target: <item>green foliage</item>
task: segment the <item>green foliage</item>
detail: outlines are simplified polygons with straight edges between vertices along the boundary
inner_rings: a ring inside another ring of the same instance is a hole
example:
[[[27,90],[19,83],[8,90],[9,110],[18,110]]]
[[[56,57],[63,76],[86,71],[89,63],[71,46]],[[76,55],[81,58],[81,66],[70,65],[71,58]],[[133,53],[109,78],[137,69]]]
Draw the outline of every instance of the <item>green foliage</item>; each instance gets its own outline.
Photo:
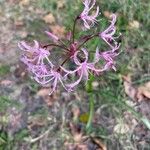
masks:
[[[1,150],[5,149],[7,144],[7,140],[8,136],[6,132],[2,131],[0,131],[0,150]]]
[[[11,99],[7,96],[0,96],[0,112],[5,112],[7,108],[11,106],[12,108],[12,106],[19,107],[19,103],[18,103],[15,101]]]
[[[35,93],[37,92],[39,88],[39,84],[34,81],[33,79],[29,78],[28,83],[30,85],[32,92],[36,92]]]
[[[10,73],[10,66],[5,65],[1,65],[3,66],[0,66],[0,76],[3,76],[9,73]]]
[[[37,0],[37,2],[38,6],[39,6],[43,9],[47,11],[52,11],[56,10],[57,6],[56,0]]]
[[[13,137],[11,136],[6,132],[2,130],[0,132],[0,150],[11,150],[11,149],[15,150],[19,145],[17,146],[18,143],[20,143],[24,142],[24,140],[28,135],[29,137],[29,133],[28,130],[24,129],[22,129],[22,130],[15,134]]]

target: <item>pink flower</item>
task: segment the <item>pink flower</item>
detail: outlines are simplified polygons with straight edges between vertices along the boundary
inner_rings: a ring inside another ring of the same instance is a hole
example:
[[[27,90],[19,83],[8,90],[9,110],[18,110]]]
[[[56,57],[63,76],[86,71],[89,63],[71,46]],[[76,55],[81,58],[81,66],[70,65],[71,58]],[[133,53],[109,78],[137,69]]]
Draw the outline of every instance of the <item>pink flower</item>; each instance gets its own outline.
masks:
[[[48,94],[50,95],[56,90],[58,83],[61,83],[62,86],[68,91],[68,90],[64,84],[63,81],[65,77],[61,75],[61,74],[58,70],[54,70],[54,68],[52,68],[49,70],[48,71],[49,67],[45,65],[34,65],[34,67],[33,65],[31,69],[30,67],[30,71],[32,71],[33,75],[33,77],[38,83],[42,85],[46,85],[50,84],[52,88],[51,92]]]
[[[73,58],[75,63],[78,67],[73,71],[69,71],[62,67],[61,68],[63,71],[67,73],[67,75],[69,74],[73,74],[77,73],[79,75],[79,79],[73,83],[65,85],[71,89],[75,87],[75,86],[79,84],[83,77],[86,80],[88,80],[89,76],[89,73],[90,71],[95,72],[101,72],[105,70],[103,69],[96,69],[95,66],[95,62],[93,63],[88,63],[88,54],[87,50],[83,48],[82,51],[85,56],[84,60],[85,59],[83,62],[80,62],[78,56],[77,56],[79,53],[79,51],[78,51],[75,53]]]
[[[116,24],[116,15],[114,14],[110,17],[112,17],[112,20],[110,25],[106,30],[99,34],[99,35],[111,48],[115,48],[113,47],[117,45],[117,43],[115,39],[118,38],[114,36],[114,35],[116,31],[115,22]],[[111,43],[114,42],[114,44]]]
[[[52,66],[53,66],[48,57],[49,57],[50,53],[49,51],[45,50],[45,49],[40,47],[39,43],[35,40],[34,41],[34,45],[32,46],[28,45],[27,43],[23,41],[19,43],[18,42],[18,46],[22,51],[23,49],[24,54],[22,54],[22,58],[20,59],[27,65],[29,64],[27,63],[40,64],[44,64],[44,60],[48,60],[46,61]]]
[[[39,84],[44,85],[48,84],[51,80],[50,81],[51,77],[51,74],[49,68],[49,66],[42,64],[40,65],[33,65],[29,66],[29,70],[33,73],[33,77]]]
[[[44,32],[55,42],[57,42],[59,39],[57,36],[50,32],[46,31]]]
[[[75,87],[83,80],[85,81],[89,80],[89,75],[91,74],[96,75],[100,75],[101,73],[110,69],[116,70],[115,65],[115,57],[120,54],[118,52],[119,47],[115,35],[116,29],[115,25],[116,21],[116,15],[114,14],[112,15],[112,19],[109,27],[102,32],[96,32],[96,29],[94,29],[94,32],[87,33],[87,35],[82,34],[80,31],[76,30],[76,26],[79,21],[83,22],[83,27],[86,29],[90,29],[98,22],[97,18],[99,14],[99,7],[95,7],[96,0],[83,0],[84,9],[75,19],[71,32],[68,32],[66,36],[62,39],[60,39],[55,35],[49,31],[45,31],[45,32],[51,40],[51,42],[41,46],[39,42],[34,40],[33,46],[23,41],[19,42],[18,45],[22,52],[21,61],[27,65],[27,70],[31,73],[33,78],[40,84],[44,86],[50,85],[51,87],[50,96],[54,92],[59,84],[63,86],[67,91],[71,91]],[[97,37],[101,38],[107,44],[110,49],[104,52],[100,52],[98,46],[95,52],[94,60],[91,60],[89,55],[93,52],[83,48],[84,45],[88,46],[87,42],[94,40]],[[63,67],[68,62],[73,69],[74,70],[68,70]],[[95,8],[95,11],[93,14],[93,8]],[[75,79],[72,81],[73,77]],[[68,81],[71,79],[70,83]],[[49,51],[50,48],[50,53]]]
[[[84,23],[84,27],[87,29],[91,29],[89,28],[95,25],[94,24],[98,21],[96,19],[99,14],[99,7],[97,7],[96,13],[93,15],[89,15],[89,14],[91,10],[94,6],[96,2],[96,0],[84,0],[84,2],[83,3],[85,7],[83,11],[80,15],[80,17],[79,15],[80,19],[82,19]]]
[[[49,77],[50,76],[49,82],[51,83],[52,89],[50,93],[48,94],[50,95],[56,90],[58,82],[59,84],[60,82],[62,86],[68,91],[68,90],[64,84],[64,82],[63,84],[64,76],[62,76],[60,72],[56,70],[52,69],[51,70]]]
[[[103,67],[107,69],[111,68],[116,71],[115,62],[114,63],[114,58],[120,54],[115,51],[118,50],[120,46],[121,45],[119,45],[115,47],[111,50],[103,52],[99,52],[99,49],[98,48],[96,49],[95,60],[97,62],[101,59],[103,59],[105,62],[105,67]]]

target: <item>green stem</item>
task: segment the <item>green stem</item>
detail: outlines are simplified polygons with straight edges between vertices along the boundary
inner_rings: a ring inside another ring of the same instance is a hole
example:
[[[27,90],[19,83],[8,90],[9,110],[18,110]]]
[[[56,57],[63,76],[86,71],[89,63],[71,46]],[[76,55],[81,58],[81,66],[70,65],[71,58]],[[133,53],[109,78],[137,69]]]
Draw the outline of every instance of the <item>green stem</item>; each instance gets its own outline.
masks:
[[[89,94],[90,100],[89,107],[90,109],[88,121],[86,127],[86,132],[89,133],[91,129],[92,125],[92,121],[94,113],[94,97],[92,93]]]
[[[86,132],[89,133],[90,133],[92,125],[92,121],[94,113],[94,99],[93,88],[92,83],[94,80],[94,76],[91,74],[87,84],[86,86],[86,90],[88,94],[89,98],[89,116],[88,121],[86,127]]]
[[[95,35],[92,35],[88,38],[80,45],[79,46],[77,49],[79,49],[86,43],[93,38],[98,36],[98,34],[93,34]]]
[[[77,21],[79,18],[80,17],[76,17],[76,20],[75,18],[74,23],[72,32],[73,40],[72,38],[72,43],[74,43],[75,37],[75,30]]]

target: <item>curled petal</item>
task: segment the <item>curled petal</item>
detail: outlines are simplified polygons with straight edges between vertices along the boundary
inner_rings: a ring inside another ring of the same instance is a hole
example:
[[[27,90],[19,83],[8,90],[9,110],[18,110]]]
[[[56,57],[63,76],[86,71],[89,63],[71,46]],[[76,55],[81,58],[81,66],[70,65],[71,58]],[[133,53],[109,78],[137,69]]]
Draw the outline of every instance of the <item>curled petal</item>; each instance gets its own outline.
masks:
[[[78,68],[72,71],[68,70],[61,66],[60,67],[63,71],[67,73],[66,75],[71,74],[73,74],[77,72],[81,67]]]
[[[83,11],[80,15],[80,19],[83,21],[85,29],[90,29],[90,27],[95,26],[93,25],[97,22],[96,18],[99,14],[99,7],[97,7],[96,13],[93,15],[89,15],[89,14],[91,10],[94,6],[96,2],[96,0],[91,0],[93,1],[89,0],[86,0],[83,2],[84,6],[85,6]]]
[[[67,87],[71,89],[78,85],[80,82],[83,76],[83,72],[81,72],[79,79],[73,83],[65,85],[67,86]]]
[[[114,48],[117,44],[116,40],[114,39],[119,38],[114,36],[114,35],[116,31],[115,22],[116,24],[116,15],[114,14],[110,16],[112,17],[111,23],[107,29],[106,29],[101,33],[99,33],[99,36],[112,48]],[[113,45],[112,43],[113,41]]]
[[[81,65],[80,61],[79,60],[78,56],[77,56],[80,51],[77,51],[74,55],[74,61],[76,65]],[[85,58],[84,62],[87,62],[88,60],[88,53],[86,49],[82,48],[82,52],[84,53]]]

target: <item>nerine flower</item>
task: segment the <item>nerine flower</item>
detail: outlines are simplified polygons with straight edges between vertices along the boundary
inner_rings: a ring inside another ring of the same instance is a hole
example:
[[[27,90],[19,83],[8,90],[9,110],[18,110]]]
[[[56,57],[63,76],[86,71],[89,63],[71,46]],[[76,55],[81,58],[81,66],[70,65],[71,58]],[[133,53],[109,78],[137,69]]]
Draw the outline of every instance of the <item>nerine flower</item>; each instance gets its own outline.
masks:
[[[82,51],[85,57],[84,59],[86,59],[82,62],[80,62],[78,55],[80,51],[77,51],[74,55],[73,60],[74,58],[74,62],[77,66],[77,68],[73,71],[66,70],[65,68],[61,67],[62,70],[68,74],[66,75],[71,74],[75,74],[76,72],[79,76],[79,79],[73,83],[69,84],[67,84],[67,88],[68,87],[71,89],[75,87],[75,86],[79,84],[83,77],[86,80],[88,80],[90,71],[97,73],[101,72],[105,70],[105,68],[101,69],[96,69],[95,66],[95,62],[89,63],[88,60],[88,54],[87,50],[83,48],[81,51]]]
[[[94,25],[97,21],[97,19],[96,19],[99,14],[99,7],[97,7],[96,13],[93,15],[89,15],[89,14],[91,10],[94,6],[96,2],[96,0],[84,0],[83,5],[84,3],[84,7],[85,6],[83,11],[80,15],[80,17],[79,15],[80,19],[82,19],[84,23],[84,27],[87,29],[90,29],[91,26],[95,26]]]
[[[113,13],[111,17],[112,19],[111,24],[110,25],[107,29],[100,33],[99,34],[100,38],[101,38],[112,48],[114,48],[117,44],[116,40],[114,39],[118,38],[114,36],[114,35],[116,31],[115,22],[116,24],[116,15],[114,14]],[[113,44],[111,43],[114,42]]]
[[[45,65],[40,65],[42,66],[34,66],[32,69],[34,75],[34,79],[39,83],[43,85],[45,85],[50,84],[52,88],[52,89],[49,94],[50,95],[56,90],[58,83],[62,83],[61,84],[66,90],[68,90],[64,84],[63,82],[64,78],[60,72],[58,71],[60,70],[56,70],[53,68],[52,67],[49,71]]]
[[[39,84],[44,85],[48,84],[51,80],[50,81],[51,77],[50,70],[52,66],[51,67],[47,65],[43,64],[39,64],[41,65],[31,65],[29,68],[30,72],[31,71],[33,75],[33,77]]]
[[[111,68],[116,71],[115,62],[114,63],[114,58],[120,54],[116,52],[119,48],[121,46],[119,45],[115,47],[111,50],[110,50],[103,52],[99,52],[99,51],[98,47],[96,50],[95,57],[95,61],[97,62],[101,59],[105,61],[105,66],[107,69]]]
[[[49,85],[53,88],[50,90],[50,95],[54,92],[60,83],[67,91],[70,91],[79,84],[82,80],[87,81],[90,74],[99,75],[104,71],[111,69],[116,70],[115,65],[115,60],[114,62],[115,57],[119,54],[117,50],[119,49],[120,45],[117,44],[115,35],[116,29],[115,25],[116,21],[116,16],[117,15],[113,14],[110,26],[102,32],[96,32],[92,34],[88,35],[80,36],[75,36],[76,30],[75,26],[78,20],[82,20],[86,29],[90,29],[94,24],[98,22],[97,17],[99,14],[99,7],[96,8],[96,11],[93,15],[91,12],[96,3],[96,0],[83,0],[84,9],[80,15],[75,18],[74,23],[73,30],[67,34],[66,38],[60,39],[57,36],[50,32],[46,31],[45,32],[49,37],[52,41],[52,43],[48,43],[45,45],[40,45],[38,41],[34,40],[34,44],[30,45],[23,41],[18,43],[19,48],[24,52],[21,57],[21,61],[27,65],[28,71],[32,73],[33,78],[40,84],[44,86]],[[111,49],[103,52],[101,52],[98,47],[95,52],[94,60],[92,61],[89,60],[89,53],[87,49],[83,48],[87,42],[97,37],[99,37],[107,43],[110,48]],[[73,70],[68,70],[63,67],[63,65],[68,62],[70,62],[72,68],[76,68]],[[68,83],[67,78],[71,76],[75,77],[75,81]],[[50,47],[51,51],[58,50],[58,52],[50,53],[47,49],[47,47]],[[59,57],[61,53],[62,54],[58,62],[57,57],[57,53]],[[50,54],[53,55],[52,60],[50,60]],[[60,63],[61,59],[63,61]]]
[[[50,77],[49,81],[52,87],[52,89],[50,93],[48,94],[50,95],[56,90],[57,86],[58,82],[59,83],[68,91],[69,91],[66,87],[64,83],[63,84],[64,80],[63,82],[64,78],[64,76],[62,76],[62,74],[58,71],[60,70],[51,69],[51,71],[49,77]]]
[[[26,42],[22,41],[23,42],[18,43],[18,47],[22,50],[23,50],[24,53],[22,54],[22,58],[21,60],[27,65],[29,64],[27,63],[40,64],[44,64],[44,60],[45,58],[48,62],[48,63],[52,65],[52,64],[48,58],[48,57],[50,54],[51,53],[47,50],[43,48],[41,48],[39,43],[37,42],[39,41],[34,40],[34,45],[32,46],[28,45]]]

